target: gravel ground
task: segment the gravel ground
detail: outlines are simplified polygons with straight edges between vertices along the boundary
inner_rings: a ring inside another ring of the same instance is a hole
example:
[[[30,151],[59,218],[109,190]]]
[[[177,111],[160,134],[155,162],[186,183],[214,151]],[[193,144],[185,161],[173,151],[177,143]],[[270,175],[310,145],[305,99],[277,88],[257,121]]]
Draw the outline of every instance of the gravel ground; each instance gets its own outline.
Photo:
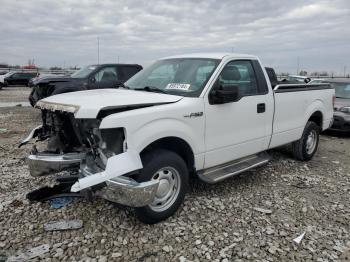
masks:
[[[50,246],[49,252],[33,260],[62,261],[195,261],[350,261],[350,208],[349,204],[350,184],[350,137],[322,136],[319,150],[313,160],[306,163],[293,160],[286,149],[272,151],[273,160],[267,165],[232,178],[215,185],[207,185],[195,179],[182,208],[170,219],[155,225],[144,225],[136,219],[131,209],[114,205],[101,199],[97,199],[91,202],[80,198],[61,209],[52,209],[48,203],[29,203],[25,197],[26,193],[45,184],[52,183],[54,177],[38,178],[31,178],[23,160],[30,150],[30,144],[18,150],[17,144],[40,120],[37,110],[30,108],[12,107],[14,108],[0,108],[0,128],[6,128],[6,132],[0,134],[0,259],[18,254],[31,248],[46,244]],[[79,230],[47,232],[43,229],[43,224],[60,219],[80,219],[85,223]],[[300,244],[296,244],[293,240],[305,231],[305,235]]]
[[[27,87],[17,86],[12,86],[8,87],[2,87],[4,88],[0,90],[0,104],[6,102],[4,103],[13,102],[28,102],[28,97],[31,91],[31,88]]]

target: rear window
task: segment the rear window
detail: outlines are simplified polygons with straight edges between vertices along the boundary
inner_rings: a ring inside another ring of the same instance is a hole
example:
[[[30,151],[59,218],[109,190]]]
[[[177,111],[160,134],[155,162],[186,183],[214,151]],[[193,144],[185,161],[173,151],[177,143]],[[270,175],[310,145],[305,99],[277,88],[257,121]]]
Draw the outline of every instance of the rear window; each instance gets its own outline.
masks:
[[[125,66],[123,67],[119,67],[119,69],[121,72],[121,74],[124,80],[126,80],[130,78],[142,69],[140,67],[132,66]]]

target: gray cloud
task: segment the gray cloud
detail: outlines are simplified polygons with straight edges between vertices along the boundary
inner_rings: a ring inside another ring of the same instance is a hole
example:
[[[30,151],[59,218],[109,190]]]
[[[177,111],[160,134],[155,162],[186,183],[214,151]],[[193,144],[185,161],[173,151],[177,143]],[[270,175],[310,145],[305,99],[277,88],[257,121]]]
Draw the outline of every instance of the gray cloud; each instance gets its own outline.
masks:
[[[0,61],[16,64],[23,64],[30,58],[35,58],[36,63],[41,66],[61,65],[83,65],[97,62],[97,36],[100,40],[100,62],[116,62],[119,55],[121,62],[146,64],[159,57],[190,52],[221,51],[245,53],[257,54],[265,64],[276,67],[280,71],[288,71],[295,74],[298,56],[302,68],[308,70],[324,70],[341,72],[346,64],[350,68],[350,52],[349,48],[350,38],[350,2],[346,0],[328,0],[320,1],[306,0],[284,1],[271,0],[233,1],[216,1],[212,0],[202,1],[162,1],[158,0],[148,1],[129,0],[107,1],[88,0],[74,1],[67,0],[55,1],[37,0],[33,1],[17,0],[2,0],[0,12],[2,23],[0,23]]]

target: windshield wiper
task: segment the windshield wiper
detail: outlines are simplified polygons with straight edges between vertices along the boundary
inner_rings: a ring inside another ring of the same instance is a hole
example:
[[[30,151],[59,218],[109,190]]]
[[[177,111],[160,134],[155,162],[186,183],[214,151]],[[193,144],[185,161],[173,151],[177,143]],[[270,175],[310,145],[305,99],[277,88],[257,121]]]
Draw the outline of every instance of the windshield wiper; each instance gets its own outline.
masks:
[[[118,82],[116,86],[116,88],[120,88],[121,87],[125,89],[130,89],[130,87],[126,86],[124,83],[120,82]]]
[[[151,86],[146,86],[142,88],[137,88],[133,90],[138,90],[150,92],[166,93],[166,92],[159,88]]]

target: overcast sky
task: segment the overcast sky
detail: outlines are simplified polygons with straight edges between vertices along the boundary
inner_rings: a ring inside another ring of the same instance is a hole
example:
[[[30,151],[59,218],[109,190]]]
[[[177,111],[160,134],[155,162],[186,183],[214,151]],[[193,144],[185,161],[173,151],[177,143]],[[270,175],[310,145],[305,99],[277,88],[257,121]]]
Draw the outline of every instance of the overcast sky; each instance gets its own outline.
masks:
[[[343,73],[344,65],[350,73],[350,0],[327,0],[323,1],[303,0],[246,0],[162,1],[113,0],[109,1],[85,0],[74,1],[70,0],[51,1],[33,0],[1,0],[0,5],[0,62],[24,65],[32,57],[38,66],[72,66],[76,65],[80,66],[97,62],[97,36],[100,40],[100,62],[117,62],[119,56],[119,62],[147,64],[158,57],[185,53],[211,51],[246,53],[258,55],[266,66],[274,66],[280,72],[296,73],[298,57],[300,62],[300,68],[310,71],[315,70],[325,70]]]

